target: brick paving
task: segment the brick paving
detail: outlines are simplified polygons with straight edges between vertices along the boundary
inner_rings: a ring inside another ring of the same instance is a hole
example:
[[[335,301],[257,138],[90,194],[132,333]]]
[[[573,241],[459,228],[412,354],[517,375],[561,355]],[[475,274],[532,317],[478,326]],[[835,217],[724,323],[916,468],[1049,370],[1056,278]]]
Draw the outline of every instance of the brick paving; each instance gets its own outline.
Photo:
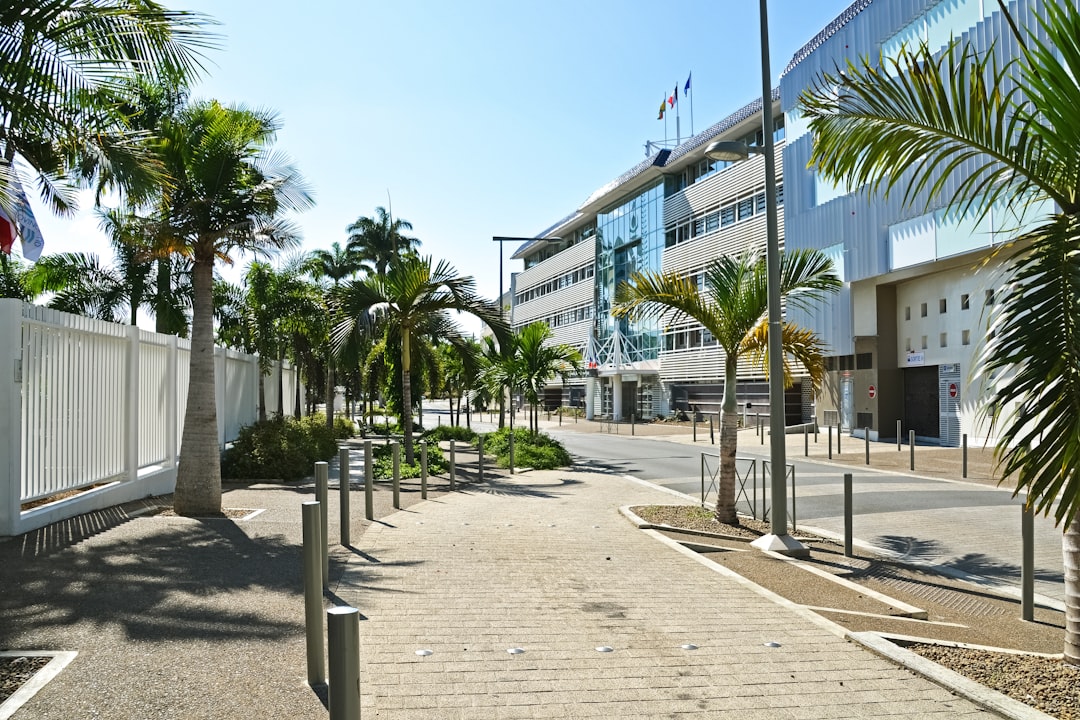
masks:
[[[818,620],[748,589],[745,584],[631,526],[618,512],[619,505],[670,502],[670,495],[616,476],[550,470],[503,478],[409,508],[368,527],[333,591],[338,599],[361,609],[362,716],[397,720],[475,718],[697,717],[755,719],[872,717],[883,718],[992,716],[938,686],[846,642]]]

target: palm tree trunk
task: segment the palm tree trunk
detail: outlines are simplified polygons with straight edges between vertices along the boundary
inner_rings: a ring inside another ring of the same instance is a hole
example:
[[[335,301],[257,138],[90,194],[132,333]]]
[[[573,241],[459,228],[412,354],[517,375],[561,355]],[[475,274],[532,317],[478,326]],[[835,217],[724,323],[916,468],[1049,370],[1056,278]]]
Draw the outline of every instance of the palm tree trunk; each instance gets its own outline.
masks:
[[[326,424],[328,428],[333,428],[333,404],[335,395],[334,392],[334,365],[332,356],[328,356],[327,361],[327,371],[325,395],[326,419]]]
[[[278,364],[278,380],[277,405],[276,412],[280,420],[284,415],[283,402],[284,404],[283,392],[284,384],[283,380],[284,360],[284,345],[279,351]]]
[[[261,423],[266,421],[265,383],[265,375],[262,369],[261,357],[258,367],[258,419]]]
[[[412,465],[414,461],[413,450],[412,427],[411,367],[410,335],[411,329],[403,324],[401,328],[402,344],[402,403],[401,416],[406,464]]]
[[[1065,576],[1066,625],[1064,656],[1065,661],[1074,666],[1080,666],[1080,514],[1078,514],[1065,529],[1063,536],[1063,553]]]
[[[738,410],[736,396],[737,368],[737,357],[729,353],[725,360],[725,379],[720,432],[720,461],[718,491],[716,506],[716,514],[719,521],[730,524],[738,524],[735,507],[736,493],[736,466]]]
[[[193,268],[193,309],[188,392],[180,456],[174,498],[174,510],[178,515],[217,514],[221,509],[221,483],[215,391],[215,374],[213,332],[213,254],[206,258],[196,257]]]

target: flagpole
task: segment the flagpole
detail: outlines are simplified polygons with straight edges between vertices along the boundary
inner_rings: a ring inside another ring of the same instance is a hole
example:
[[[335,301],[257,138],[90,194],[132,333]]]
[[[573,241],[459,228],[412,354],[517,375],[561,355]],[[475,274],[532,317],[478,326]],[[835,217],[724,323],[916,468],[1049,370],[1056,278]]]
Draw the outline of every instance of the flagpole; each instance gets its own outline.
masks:
[[[694,132],[693,109],[693,97],[691,93],[691,100],[690,98],[691,106],[691,135],[693,136]],[[690,93],[684,93],[685,95]]]

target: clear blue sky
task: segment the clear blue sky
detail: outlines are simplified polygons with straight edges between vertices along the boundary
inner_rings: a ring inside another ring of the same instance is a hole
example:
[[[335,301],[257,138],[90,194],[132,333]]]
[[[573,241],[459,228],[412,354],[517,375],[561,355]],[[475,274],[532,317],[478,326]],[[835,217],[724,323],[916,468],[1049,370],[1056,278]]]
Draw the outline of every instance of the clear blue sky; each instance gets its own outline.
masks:
[[[346,225],[392,200],[393,214],[411,221],[424,253],[449,260],[461,273],[475,276],[481,294],[494,298],[498,289],[498,253],[492,235],[532,236],[577,208],[596,189],[643,159],[645,140],[664,140],[664,122],[656,120],[660,102],[679,86],[683,137],[690,133],[690,102],[681,92],[691,70],[694,130],[699,131],[761,95],[757,4],[754,0],[582,1],[507,2],[499,0],[357,2],[346,0],[162,0],[166,7],[201,11],[219,20],[222,49],[209,54],[206,74],[193,95],[277,110],[284,125],[277,146],[291,157],[314,188],[318,206],[298,217],[307,250],[346,240]],[[792,55],[847,6],[850,0],[772,0],[769,4],[773,85]],[[47,253],[80,249],[109,254],[92,216],[56,220],[39,209]],[[506,275],[519,268],[507,246]],[[675,138],[673,113],[667,131]]]

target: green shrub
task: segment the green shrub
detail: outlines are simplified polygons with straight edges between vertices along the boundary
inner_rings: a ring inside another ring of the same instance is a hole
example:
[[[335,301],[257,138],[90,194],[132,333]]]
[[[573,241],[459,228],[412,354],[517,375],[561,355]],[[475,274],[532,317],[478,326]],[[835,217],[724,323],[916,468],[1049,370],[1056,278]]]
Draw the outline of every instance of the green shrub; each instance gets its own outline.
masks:
[[[354,437],[356,433],[356,425],[353,420],[348,417],[338,414],[334,420],[334,434],[337,439],[348,439]]]
[[[314,416],[298,420],[277,417],[242,428],[232,446],[222,453],[221,470],[223,477],[233,479],[278,479],[289,481],[301,479],[311,474],[314,462],[329,460],[337,453],[337,444],[331,432],[325,427],[325,417],[320,424]]]
[[[526,428],[514,428],[515,467],[531,467],[537,469],[552,469],[572,465],[572,459],[561,443],[543,433],[534,435]],[[498,467],[509,467],[509,440],[510,432],[508,428],[503,428],[485,436],[485,454],[496,455]]]
[[[443,425],[428,431],[424,434],[424,439],[429,442],[434,443],[453,440],[473,444],[479,435],[471,429],[459,426]]]
[[[373,444],[373,473],[375,479],[388,480],[393,478],[393,469],[392,446],[381,444]],[[428,470],[429,476],[448,472],[449,464],[442,452],[437,446],[431,445],[428,450]],[[415,461],[412,465],[405,462],[404,449],[400,449],[400,478],[419,478],[421,474],[420,457],[420,446],[418,442],[414,447],[415,455]]]

